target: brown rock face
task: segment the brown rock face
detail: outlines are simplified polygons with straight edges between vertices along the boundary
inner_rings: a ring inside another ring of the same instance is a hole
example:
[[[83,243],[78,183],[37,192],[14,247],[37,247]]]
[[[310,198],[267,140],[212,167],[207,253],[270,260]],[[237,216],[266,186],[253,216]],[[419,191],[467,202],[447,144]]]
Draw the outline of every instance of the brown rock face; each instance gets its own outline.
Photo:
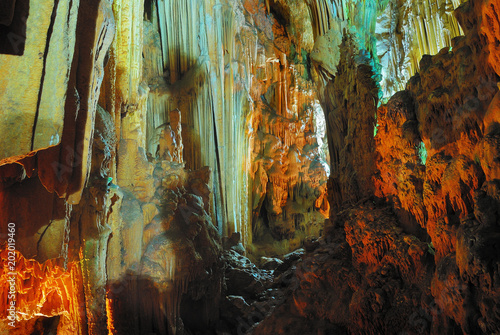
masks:
[[[397,333],[407,331],[411,333],[418,329],[419,324],[407,320],[421,318],[415,311],[423,312],[425,307],[420,305],[420,300],[427,296],[428,292],[423,289],[429,282],[429,260],[433,258],[427,245],[411,235],[403,232],[395,215],[390,207],[377,205],[367,202],[356,207],[337,213],[337,221],[331,226],[327,235],[321,239],[317,248],[305,256],[297,266],[295,277],[297,288],[285,304],[257,327],[255,334],[267,334],[273,331],[285,334],[280,328],[287,325],[290,314],[300,319],[302,324],[315,324],[319,331],[360,334],[376,334]],[[288,331],[293,334],[299,334],[304,331],[294,327]]]
[[[500,42],[500,22],[498,14],[499,10],[500,4],[497,0],[491,0],[485,2],[482,6],[481,10],[482,14],[482,19],[480,25],[480,33],[487,38],[487,45],[489,53],[488,57],[488,61],[491,66],[496,73],[500,76],[499,40]]]
[[[491,52],[494,48],[496,27],[498,20],[491,17],[495,3],[470,2],[458,9],[457,17],[467,32],[464,37],[458,37],[453,40],[453,50],[445,49],[435,56],[424,56],[420,64],[421,72],[410,80],[407,91],[395,95],[386,106],[379,109],[379,131],[377,135],[377,162],[379,173],[375,179],[378,191],[377,195],[392,199],[396,206],[405,210],[428,232],[435,252],[436,270],[432,281],[431,292],[441,313],[437,319],[445,325],[434,327],[443,329],[453,319],[465,333],[498,331],[498,321],[485,306],[483,301],[495,301],[497,288],[484,282],[486,277],[496,276],[494,269],[483,273],[477,268],[498,263],[497,256],[485,258],[479,254],[498,255],[492,243],[497,237],[498,207],[495,174],[498,164],[493,162],[494,157],[498,157],[497,119],[500,112],[497,105],[497,77],[492,71],[496,66],[495,59]],[[487,38],[487,42],[479,35],[478,28]],[[426,155],[421,154],[425,144]]]
[[[393,201],[401,222],[405,228],[416,234],[418,230],[418,225],[425,226],[426,216],[423,199],[423,182],[425,171],[425,164],[422,160],[423,149],[418,130],[418,123],[416,119],[414,102],[412,97],[408,92],[404,91],[396,94],[390,99],[386,106],[379,108],[377,115],[377,134],[375,138],[376,148],[376,166],[378,171],[374,178],[376,197],[386,197]]]

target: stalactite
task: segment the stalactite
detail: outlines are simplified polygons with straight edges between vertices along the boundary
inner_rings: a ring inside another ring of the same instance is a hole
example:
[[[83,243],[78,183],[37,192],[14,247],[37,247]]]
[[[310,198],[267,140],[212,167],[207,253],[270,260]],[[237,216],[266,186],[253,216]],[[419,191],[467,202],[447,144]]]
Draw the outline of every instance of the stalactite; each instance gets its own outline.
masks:
[[[297,64],[297,59],[290,58],[290,54],[282,51],[292,47],[281,41],[280,49],[273,52],[265,51],[266,67],[265,75],[260,76],[257,86],[265,95],[254,102],[255,110],[251,125],[251,136],[254,150],[252,167],[254,197],[252,201],[253,215],[253,238],[254,244],[273,253],[285,253],[301,244],[306,235],[319,235],[318,227],[315,223],[324,221],[327,211],[317,212],[310,209],[317,204],[322,206],[322,202],[315,201],[326,191],[326,173],[322,164],[314,165],[314,160],[321,160],[319,151],[316,151],[317,141],[315,137],[307,134],[314,129],[313,120],[317,115],[312,112],[316,94],[311,83],[304,76],[304,68]],[[273,247],[260,244],[263,236],[270,236],[276,240]],[[277,24],[272,28],[278,41],[285,32]],[[298,214],[306,219],[297,226],[291,218]],[[267,217],[260,217],[261,208],[264,207]],[[266,219],[268,228],[261,223]],[[254,251],[258,254],[265,251]]]
[[[214,170],[214,179],[211,186],[214,191],[213,210],[222,233],[226,234],[235,231],[245,231],[249,221],[249,211],[247,210],[248,194],[244,186],[248,183],[244,167],[248,159],[246,128],[246,120],[250,109],[246,98],[251,84],[251,74],[242,64],[247,64],[247,68],[253,68],[257,54],[256,41],[253,34],[245,34],[243,39],[239,38],[240,31],[236,27],[237,20],[243,20],[235,14],[238,4],[229,4],[208,0],[195,7],[194,2],[158,1],[158,14],[164,65],[166,72],[156,82],[148,99],[148,153],[155,154],[158,132],[162,125],[169,122],[167,112],[176,108],[182,111],[185,161],[188,167],[196,169],[209,164]],[[242,163],[235,167],[231,159]],[[245,233],[243,237],[244,242],[250,237]],[[216,137],[218,141],[218,148],[213,144]],[[239,22],[238,28],[243,30],[243,25]]]

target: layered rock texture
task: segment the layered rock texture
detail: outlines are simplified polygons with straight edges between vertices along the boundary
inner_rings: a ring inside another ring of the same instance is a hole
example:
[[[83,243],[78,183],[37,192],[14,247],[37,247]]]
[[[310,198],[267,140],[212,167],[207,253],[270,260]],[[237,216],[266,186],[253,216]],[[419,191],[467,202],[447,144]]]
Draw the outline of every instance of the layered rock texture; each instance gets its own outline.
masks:
[[[447,1],[215,0],[141,0],[39,1],[15,0],[0,4],[0,334],[500,334],[499,244],[500,238],[500,57],[500,3],[496,0]]]

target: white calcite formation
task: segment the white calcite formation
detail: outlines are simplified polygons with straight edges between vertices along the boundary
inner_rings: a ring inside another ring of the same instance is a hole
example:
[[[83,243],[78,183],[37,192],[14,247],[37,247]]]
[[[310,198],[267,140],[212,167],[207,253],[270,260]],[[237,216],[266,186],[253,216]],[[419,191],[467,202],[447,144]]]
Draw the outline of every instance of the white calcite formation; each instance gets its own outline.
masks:
[[[146,150],[148,155],[155,157],[163,137],[171,123],[168,112],[174,109],[180,110],[183,122],[182,129],[185,161],[188,168],[197,169],[206,165],[212,167],[213,173],[210,185],[213,192],[211,207],[220,232],[225,235],[240,231],[244,245],[252,242],[252,225],[256,224],[256,216],[267,193],[278,187],[281,191],[273,196],[282,197],[281,178],[299,180],[299,169],[293,172],[285,167],[268,171],[273,164],[268,165],[259,176],[255,175],[260,161],[255,159],[255,140],[260,144],[258,122],[267,113],[276,114],[272,134],[284,151],[277,162],[288,161],[288,152],[299,136],[303,139],[306,129],[301,123],[311,123],[314,119],[311,106],[315,98],[313,86],[299,81],[298,77],[307,75],[306,65],[287,60],[291,43],[283,27],[270,16],[267,7],[257,1],[205,1],[195,3],[170,1],[152,2],[149,16],[144,23],[144,80],[148,82],[149,91],[147,111]],[[305,23],[303,26],[286,27],[292,39],[309,51],[312,47],[312,32]],[[321,187],[317,208],[321,207],[326,187],[325,162],[317,163],[320,175],[312,188]],[[307,15],[307,5],[300,0],[292,9]],[[274,215],[280,215],[286,203],[275,200],[273,206],[277,206]],[[310,129],[311,134],[310,147],[315,147],[314,129]],[[272,105],[265,111],[262,99],[268,99]],[[250,194],[260,189],[258,200],[252,200]],[[303,113],[308,113],[308,121],[297,121]],[[298,56],[302,62],[302,48],[297,47]],[[311,152],[309,161],[317,160]],[[296,211],[307,212],[307,206]],[[304,143],[298,150],[301,157]],[[270,179],[271,174],[283,176]],[[288,72],[298,73],[289,77]],[[282,7],[285,14],[289,9]],[[304,182],[309,183],[307,176]]]
[[[464,34],[452,12],[464,1],[456,0],[434,0],[424,1],[402,0],[389,0],[385,1],[369,0],[360,1],[348,0],[341,1],[323,0],[308,0],[314,22],[314,28],[316,43],[332,27],[339,27],[334,22],[338,20],[345,22],[348,31],[354,34],[356,41],[362,49],[366,49],[375,61],[383,97],[389,97],[397,91],[403,89],[405,84],[419,69],[419,62],[424,54],[435,54],[443,48],[452,46],[451,39]]]

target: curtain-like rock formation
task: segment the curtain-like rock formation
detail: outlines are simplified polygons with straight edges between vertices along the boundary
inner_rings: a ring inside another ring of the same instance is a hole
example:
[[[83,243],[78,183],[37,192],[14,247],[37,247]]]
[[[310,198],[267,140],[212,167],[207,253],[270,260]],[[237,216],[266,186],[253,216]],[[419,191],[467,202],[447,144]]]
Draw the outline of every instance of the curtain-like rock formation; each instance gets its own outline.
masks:
[[[276,20],[268,19],[265,23],[272,32],[273,40],[266,36],[259,36],[257,43],[259,55],[252,84],[251,96],[253,101],[249,135],[252,148],[251,157],[252,205],[252,237],[257,255],[284,254],[300,246],[307,236],[319,236],[328,213],[329,206],[326,200],[326,183],[328,170],[322,145],[324,128],[324,120],[311,79],[309,59],[306,51],[300,49],[300,42],[305,40],[305,35],[295,36],[290,33],[292,21],[287,24],[288,30]],[[271,8],[277,10],[283,20],[290,19],[291,11],[295,14],[298,9],[290,5],[273,3]],[[263,8],[252,16],[262,15]],[[299,31],[302,26],[292,26]],[[261,28],[257,24],[254,29]]]
[[[308,0],[316,36],[321,36],[333,28],[337,32],[341,30],[337,23],[344,22],[343,27],[349,27],[355,41],[370,54],[374,65],[373,71],[377,74],[381,89],[380,96],[387,99],[396,92],[404,88],[405,84],[415,72],[419,70],[419,62],[423,55],[436,53],[443,48],[451,45],[451,41],[454,37],[464,34],[462,29],[453,15],[453,11],[464,1],[392,1],[379,1],[375,0],[355,1]]]
[[[282,198],[295,183],[283,190],[283,179],[299,179],[299,171],[287,170],[289,147],[298,142],[300,156],[304,145],[298,139],[314,129],[306,129],[298,119],[306,108],[311,111],[314,100],[313,88],[307,83],[308,65],[301,52],[300,46],[308,41],[301,33],[289,38],[284,26],[267,15],[265,4],[258,1],[225,2],[203,1],[195,8],[193,3],[180,3],[173,1],[151,2],[150,19],[144,24],[147,29],[145,73],[151,92],[148,99],[147,134],[147,152],[155,157],[163,127],[169,123],[168,111],[177,107],[182,113],[185,159],[188,168],[199,168],[204,165],[210,165],[215,173],[210,185],[214,193],[212,207],[220,232],[225,235],[241,231],[243,244],[251,244],[254,233],[259,231],[257,218],[264,199],[269,192],[268,205],[271,215],[281,215],[286,202]],[[318,176],[311,187],[308,176],[304,175],[307,186],[314,194],[310,194],[319,204],[313,208],[320,208],[325,189],[320,186],[325,177],[320,160],[321,147],[311,159],[318,161]],[[266,132],[280,144],[274,145],[272,151],[281,153],[279,158],[259,146]],[[260,120],[268,113],[275,121],[266,118],[266,128],[272,125],[273,131],[259,129]],[[260,160],[255,156],[268,158],[268,166],[259,169]],[[276,179],[269,178],[269,169],[274,165]],[[311,137],[308,141],[312,151],[316,141]],[[295,212],[303,213],[313,206],[305,207]],[[255,202],[251,196],[256,193],[260,194]],[[178,26],[182,26],[182,34],[178,34]],[[287,5],[283,4],[281,9],[286,12]],[[176,24],[179,15],[184,18]],[[306,9],[304,5],[294,10]],[[292,55],[296,60],[287,60]],[[164,72],[159,65],[163,62]]]

